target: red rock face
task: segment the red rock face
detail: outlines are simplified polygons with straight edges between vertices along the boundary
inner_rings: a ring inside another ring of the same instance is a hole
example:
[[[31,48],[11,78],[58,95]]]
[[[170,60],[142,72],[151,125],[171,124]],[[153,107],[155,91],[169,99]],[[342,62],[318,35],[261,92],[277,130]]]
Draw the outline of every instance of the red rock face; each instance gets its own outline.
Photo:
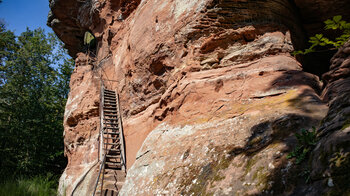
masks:
[[[316,76],[302,71],[302,66],[289,54],[294,48],[304,44],[305,36],[297,6],[292,1],[282,0],[273,1],[185,0],[163,1],[156,0],[132,1],[75,1],[62,0],[50,2],[52,13],[48,23],[65,43],[71,55],[76,56],[76,67],[71,80],[71,89],[65,115],[65,153],[68,158],[68,165],[60,181],[60,194],[89,195],[96,178],[96,170],[99,123],[98,113],[100,82],[119,93],[123,115],[128,173],[127,180],[122,190],[121,195],[189,194],[202,194],[231,195],[235,193],[245,195],[283,193],[297,191],[298,184],[291,173],[299,172],[293,161],[286,158],[296,142],[294,135],[295,131],[317,125],[326,114],[328,107],[320,100],[321,84]],[[98,41],[96,52],[82,53],[82,43],[84,32],[90,30]]]
[[[330,71],[324,74],[323,78],[327,84],[323,92],[323,96],[324,100],[329,102],[329,110],[325,118],[323,119],[320,127],[318,133],[320,140],[312,154],[312,170],[311,177],[318,180],[314,181],[313,186],[318,188],[322,194],[331,192],[336,195],[345,195],[350,193],[350,184],[347,179],[349,178],[350,152],[350,148],[349,144],[350,138],[350,123],[349,119],[350,111],[349,107],[350,89],[349,77],[350,53],[350,42],[347,42],[335,55],[331,60]],[[325,188],[324,184],[328,184]]]

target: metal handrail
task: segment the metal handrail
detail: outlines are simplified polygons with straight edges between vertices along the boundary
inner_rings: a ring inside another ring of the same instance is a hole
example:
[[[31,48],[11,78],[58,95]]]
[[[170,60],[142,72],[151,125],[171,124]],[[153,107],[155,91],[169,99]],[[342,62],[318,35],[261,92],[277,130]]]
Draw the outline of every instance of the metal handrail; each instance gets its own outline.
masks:
[[[124,137],[122,121],[120,109],[119,95],[120,94],[116,93],[117,104],[118,120],[119,127],[120,131],[120,140],[121,148],[120,146],[121,151],[121,155],[122,167],[123,170],[126,174],[126,161],[125,152]]]
[[[93,193],[93,196],[95,196],[95,194],[100,178],[101,173],[104,169],[105,162],[106,156],[107,153],[103,153],[103,122],[104,114],[103,110],[104,100],[104,92],[103,94],[104,89],[104,85],[102,80],[101,79],[100,94],[100,128],[99,139],[98,156],[98,160],[101,160],[101,163],[98,176],[96,182]],[[102,184],[103,182],[104,174],[102,178]],[[102,185],[103,187],[103,184]]]
[[[101,162],[101,164],[99,170],[98,176],[95,184],[94,190],[92,196],[95,196],[96,191],[98,184],[98,183],[100,179],[101,174],[104,169],[106,157],[106,154],[105,154]],[[102,180],[102,184],[103,182],[104,174],[101,180]],[[103,187],[103,184],[100,186]],[[102,195],[102,192],[101,193]]]

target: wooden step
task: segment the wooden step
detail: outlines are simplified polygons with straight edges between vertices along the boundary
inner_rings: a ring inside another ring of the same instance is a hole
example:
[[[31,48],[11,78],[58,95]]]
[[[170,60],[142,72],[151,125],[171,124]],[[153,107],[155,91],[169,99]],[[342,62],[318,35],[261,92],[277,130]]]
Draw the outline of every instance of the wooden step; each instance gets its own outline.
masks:
[[[106,104],[102,107],[107,108],[113,108],[117,109],[116,105],[112,104]]]
[[[116,106],[114,107],[118,106],[115,104],[110,104],[109,102],[107,103],[105,103],[104,106]]]
[[[107,165],[112,166],[121,167],[122,165],[122,163],[120,162],[116,162],[106,161],[105,163],[106,165],[109,164]]]
[[[116,158],[114,157],[122,158],[118,155],[113,155],[107,154],[106,157],[109,158]]]
[[[116,103],[116,102],[114,98],[110,98],[106,97],[104,100],[104,103],[107,103],[105,102],[110,103]]]
[[[107,100],[104,101],[104,107],[106,105],[115,104],[115,102]]]
[[[105,88],[104,93],[115,93],[115,91],[111,90],[106,90]]]
[[[102,120],[110,120],[117,121],[119,119],[117,118],[105,118]]]
[[[104,93],[104,97],[114,97],[115,99],[116,95],[117,94],[108,93]]]
[[[111,103],[116,104],[116,102],[114,98],[105,98],[104,101],[104,103]]]
[[[110,142],[103,143],[106,145],[118,145],[118,148],[120,144],[119,141],[116,143],[108,143]]]
[[[104,93],[115,93],[115,91],[111,90],[104,90]]]
[[[107,107],[105,106],[116,108],[116,104],[112,104],[106,103],[108,104],[104,104],[104,107]]]
[[[116,129],[119,128],[117,123],[107,123],[105,122],[104,124],[106,129],[114,129],[112,128]]]
[[[116,100],[115,99],[105,98],[108,100],[104,100],[104,103],[111,103],[116,104]]]
[[[119,139],[119,137],[102,137],[107,140],[112,139]]]
[[[118,132],[119,131],[119,127],[118,126],[110,127],[105,126],[104,129],[105,131]]]
[[[119,138],[117,137],[108,137],[108,140],[105,136],[104,138],[104,142],[109,143],[113,142],[112,143],[120,142]]]
[[[105,127],[104,130],[107,134],[107,131],[109,133],[118,132],[119,131],[119,127],[117,126],[113,127]]]
[[[114,117],[118,117],[118,115],[112,114],[104,114],[104,116]]]
[[[114,100],[117,98],[115,96],[107,95],[104,96],[105,101],[106,99],[109,100]]]
[[[111,163],[116,165],[120,165],[119,164],[121,165],[121,159],[119,160],[118,160],[115,158],[111,158],[116,160],[106,160],[106,163]]]
[[[105,126],[104,129],[104,131],[109,132],[118,132],[119,131],[119,127],[118,126],[110,127]]]
[[[118,123],[112,122],[114,123],[110,122],[105,122],[102,124],[109,125],[114,125],[118,126]]]
[[[115,96],[115,92],[113,91],[104,91],[104,94],[114,94]]]
[[[113,109],[117,109],[116,106],[107,106],[105,105],[102,107],[108,109],[109,108]]]
[[[108,113],[115,113],[116,115],[117,111],[113,110],[103,110],[103,112]]]
[[[108,164],[109,163],[116,164],[120,164],[121,166],[122,162],[121,164],[121,159],[119,158],[120,159],[114,158],[112,160],[105,162]]]
[[[118,129],[119,131],[119,129],[105,128],[104,134],[118,135],[119,133]],[[111,130],[109,133],[108,129]],[[112,131],[115,130],[117,131]]]
[[[122,164],[115,164],[107,163],[106,161],[106,168],[109,169],[121,169],[122,168]]]
[[[115,135],[119,135],[121,133],[117,132],[103,132],[104,134]]]
[[[119,126],[115,127],[104,127],[104,129],[115,130],[119,130]]]
[[[103,109],[106,110],[111,110],[116,111],[118,109],[115,107],[105,107],[104,105]]]
[[[106,150],[112,152],[116,153],[120,153],[120,150],[118,149],[108,149],[108,150],[104,148],[103,149],[105,152]]]

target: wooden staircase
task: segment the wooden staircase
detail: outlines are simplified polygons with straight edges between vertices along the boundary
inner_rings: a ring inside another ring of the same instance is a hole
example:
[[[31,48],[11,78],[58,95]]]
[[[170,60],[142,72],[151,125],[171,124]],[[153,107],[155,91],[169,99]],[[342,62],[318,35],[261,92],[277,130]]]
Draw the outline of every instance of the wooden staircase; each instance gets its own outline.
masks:
[[[102,85],[101,92],[100,115],[101,121],[100,144],[100,158],[100,165],[99,172],[94,191],[93,195],[114,196],[118,195],[119,192],[122,187],[126,177],[125,156],[124,146],[123,131],[122,127],[120,111],[119,106],[119,99],[117,94],[113,91],[104,89]]]

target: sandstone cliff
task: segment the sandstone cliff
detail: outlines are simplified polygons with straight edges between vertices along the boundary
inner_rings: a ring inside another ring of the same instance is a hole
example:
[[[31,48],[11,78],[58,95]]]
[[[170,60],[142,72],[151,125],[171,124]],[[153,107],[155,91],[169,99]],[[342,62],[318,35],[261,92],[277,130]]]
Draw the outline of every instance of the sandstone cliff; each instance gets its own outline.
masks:
[[[96,177],[99,123],[98,111],[101,77],[107,87],[116,90],[120,96],[125,133],[128,175],[120,195],[306,195],[316,195],[332,192],[336,195],[350,190],[347,180],[349,176],[349,153],[348,103],[349,47],[342,48],[332,60],[331,70],[324,75],[323,84],[315,74],[323,74],[329,68],[316,67],[319,60],[329,67],[328,59],[299,59],[302,65],[289,53],[295,49],[305,47],[307,37],[321,30],[322,21],[335,15],[342,15],[346,19],[350,19],[349,4],[346,0],[327,1],[323,0],[310,1],[266,0],[114,0],[51,0],[48,24],[65,43],[71,55],[76,57],[76,66],[70,82],[71,89],[65,112],[65,153],[68,158],[68,165],[60,181],[60,194],[89,195]],[[295,164],[295,159],[287,159],[287,155],[298,144],[294,134],[303,128],[309,129],[313,126],[317,127],[320,141],[311,155],[310,161],[302,166]],[[96,51],[85,52],[83,38],[86,31],[92,32],[98,42]],[[312,179],[305,183],[305,175],[298,175],[306,172]]]

